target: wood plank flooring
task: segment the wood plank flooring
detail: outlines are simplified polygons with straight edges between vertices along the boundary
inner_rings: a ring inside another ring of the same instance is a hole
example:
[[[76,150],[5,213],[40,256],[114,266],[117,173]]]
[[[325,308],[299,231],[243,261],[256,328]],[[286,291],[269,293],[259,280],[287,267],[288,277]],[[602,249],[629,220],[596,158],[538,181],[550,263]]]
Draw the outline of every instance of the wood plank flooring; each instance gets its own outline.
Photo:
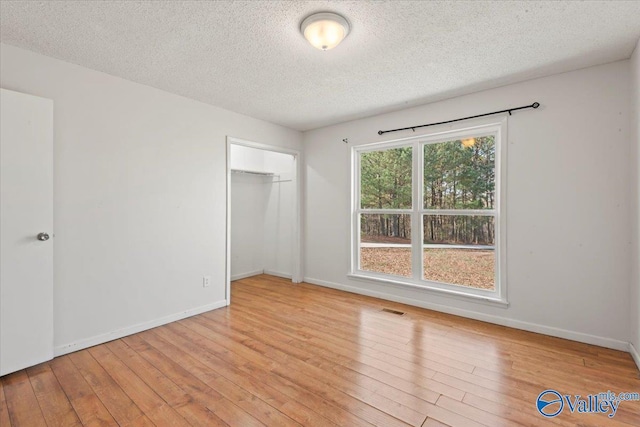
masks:
[[[232,305],[227,307],[54,359],[46,363],[0,378],[0,426],[244,426],[513,426],[517,425],[602,426],[640,426],[640,401],[622,402],[614,418],[601,414],[571,414],[566,408],[557,418],[545,419],[535,409],[536,396],[544,390],[553,388],[564,394],[588,395],[603,392],[640,392],[640,377],[636,367],[627,353],[517,330],[307,284],[294,285],[283,279],[262,275],[232,283]],[[404,315],[382,312],[383,308],[401,311]]]

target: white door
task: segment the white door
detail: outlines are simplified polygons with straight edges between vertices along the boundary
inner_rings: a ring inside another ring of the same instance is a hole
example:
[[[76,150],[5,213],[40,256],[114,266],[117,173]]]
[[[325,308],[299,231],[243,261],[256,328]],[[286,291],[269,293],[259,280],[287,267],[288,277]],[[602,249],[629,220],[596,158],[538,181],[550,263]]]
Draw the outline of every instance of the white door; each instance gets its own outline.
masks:
[[[0,305],[0,376],[53,358],[53,121],[53,101],[0,88]]]

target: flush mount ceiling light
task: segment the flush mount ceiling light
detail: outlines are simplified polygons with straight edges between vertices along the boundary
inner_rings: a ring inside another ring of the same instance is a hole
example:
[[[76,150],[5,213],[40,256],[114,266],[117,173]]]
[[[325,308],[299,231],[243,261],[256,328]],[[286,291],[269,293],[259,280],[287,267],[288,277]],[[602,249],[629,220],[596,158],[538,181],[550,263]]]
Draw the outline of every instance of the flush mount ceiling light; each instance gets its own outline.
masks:
[[[307,17],[301,24],[301,32],[311,45],[319,49],[326,51],[335,47],[348,35],[350,28],[349,24],[345,18],[337,14],[328,12],[314,14]]]

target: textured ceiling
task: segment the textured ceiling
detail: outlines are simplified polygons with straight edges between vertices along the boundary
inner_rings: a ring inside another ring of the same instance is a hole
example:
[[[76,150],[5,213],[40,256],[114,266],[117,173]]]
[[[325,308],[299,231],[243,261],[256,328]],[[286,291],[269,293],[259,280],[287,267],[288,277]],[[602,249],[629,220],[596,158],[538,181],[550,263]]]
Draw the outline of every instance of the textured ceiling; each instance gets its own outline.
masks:
[[[547,2],[299,1],[5,1],[0,2],[0,41],[299,130],[306,130],[532,78],[630,57],[640,33],[640,2]],[[350,34],[339,47],[325,53],[309,46],[299,32],[299,24],[309,13],[332,10],[345,16],[353,26]]]

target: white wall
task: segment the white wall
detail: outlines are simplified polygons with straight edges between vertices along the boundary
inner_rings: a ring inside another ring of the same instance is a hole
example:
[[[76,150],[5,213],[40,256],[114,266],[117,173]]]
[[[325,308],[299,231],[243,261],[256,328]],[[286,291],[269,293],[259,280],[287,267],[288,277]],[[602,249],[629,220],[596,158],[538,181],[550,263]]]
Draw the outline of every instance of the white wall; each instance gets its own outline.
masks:
[[[306,132],[304,138],[306,162],[305,279],[310,282],[377,296],[521,328],[626,350],[629,337],[629,287],[630,279],[629,230],[632,220],[629,196],[631,190],[629,110],[629,60],[507,86],[431,104]],[[509,308],[503,308],[417,289],[349,279],[350,191],[350,146],[414,135],[411,131],[379,136],[376,131],[440,121],[527,104],[541,102],[541,109],[513,113],[508,124],[507,233],[507,267]]]
[[[639,40],[630,61],[632,87],[631,92],[631,137],[633,153],[630,157],[632,162],[632,170],[634,174],[631,200],[633,204],[633,224],[631,236],[633,245],[631,253],[632,267],[630,306],[631,342],[633,346],[631,352],[639,368],[640,368],[640,327],[640,172],[640,58],[640,40]]]
[[[267,188],[267,182],[271,181],[271,178],[257,175],[232,173],[231,178],[231,281],[263,273],[265,267],[264,244],[265,225],[264,218]]]
[[[99,342],[189,313],[222,305],[225,301],[226,135],[296,149],[300,148],[301,134],[295,131],[21,49],[2,44],[0,48],[0,85],[4,88],[54,99],[54,190],[55,196],[54,283],[54,314],[55,346],[58,353]],[[203,275],[212,275],[212,287],[202,288]]]
[[[293,251],[295,211],[295,196],[296,186],[294,181],[295,177],[294,159],[292,155],[272,152],[265,152],[265,167],[277,175],[273,183],[266,187],[267,192],[265,202],[265,214],[264,218],[265,224],[264,247],[265,273],[286,277],[291,277],[293,272]]]
[[[232,144],[230,147],[230,166],[232,170],[234,169],[246,171],[261,172],[268,172],[265,168],[265,151],[249,147],[236,144]]]

